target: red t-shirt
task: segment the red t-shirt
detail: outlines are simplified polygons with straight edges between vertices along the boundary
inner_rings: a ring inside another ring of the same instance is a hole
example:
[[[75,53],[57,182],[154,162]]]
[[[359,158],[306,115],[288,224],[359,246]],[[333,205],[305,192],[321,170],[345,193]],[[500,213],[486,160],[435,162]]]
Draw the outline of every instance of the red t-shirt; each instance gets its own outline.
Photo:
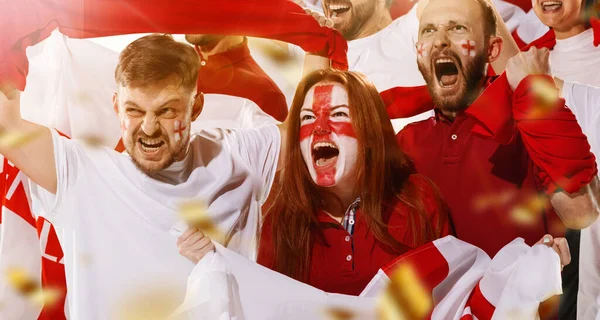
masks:
[[[361,218],[362,214],[360,208],[356,212],[353,236],[350,236],[340,223],[324,212],[318,212],[318,218],[324,229],[324,234],[327,244],[316,241],[312,248],[308,284],[327,292],[354,295],[359,295],[380,268],[399,256],[388,251],[376,239],[368,229],[365,221]],[[389,232],[396,240],[410,247],[418,247],[413,241],[412,230],[408,228],[407,214],[415,213],[403,203],[399,201],[394,204],[394,210],[387,214]],[[426,208],[426,212],[432,224],[436,226],[440,218],[440,213],[431,182],[420,175],[411,175],[410,180],[424,191],[425,196],[423,200]],[[274,270],[274,259],[270,220],[268,215],[262,228],[258,258],[258,263]],[[445,223],[439,236],[443,237],[449,233],[448,219],[444,219]]]
[[[266,113],[270,115],[279,121],[284,121],[287,116],[288,110],[285,97],[281,91],[273,81],[260,67],[252,57],[246,39],[243,44],[228,51],[209,56],[208,59],[203,59],[201,54],[201,66],[199,72],[198,87],[198,91],[207,94],[221,94],[240,97],[248,99],[254,102]]]

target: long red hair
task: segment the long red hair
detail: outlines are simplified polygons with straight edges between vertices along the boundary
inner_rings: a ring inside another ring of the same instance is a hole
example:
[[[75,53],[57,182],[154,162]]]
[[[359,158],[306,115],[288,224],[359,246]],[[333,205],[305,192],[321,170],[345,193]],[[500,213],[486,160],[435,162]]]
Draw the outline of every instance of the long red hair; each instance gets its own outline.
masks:
[[[280,187],[276,192],[275,201],[267,211],[266,219],[271,219],[275,261],[274,270],[302,281],[307,281],[312,247],[316,237],[324,240],[323,231],[317,218],[318,210],[324,207],[324,201],[329,197],[336,197],[326,188],[320,187],[314,183],[301,154],[300,143],[300,113],[307,91],[317,83],[323,81],[335,82],[344,86],[348,93],[350,114],[352,125],[357,136],[358,146],[355,194],[361,198],[360,204],[362,216],[376,239],[387,249],[400,254],[412,249],[393,238],[389,233],[385,214],[393,208],[386,207],[399,200],[414,210],[408,215],[409,227],[414,230],[414,243],[423,244],[437,238],[442,227],[442,218],[437,226],[433,226],[426,215],[422,191],[409,181],[409,175],[415,173],[412,163],[396,142],[395,133],[383,103],[376,88],[361,74],[330,69],[316,71],[306,76],[298,85],[288,118],[287,141],[287,149],[283,159],[284,163]],[[444,207],[440,200],[440,208]]]

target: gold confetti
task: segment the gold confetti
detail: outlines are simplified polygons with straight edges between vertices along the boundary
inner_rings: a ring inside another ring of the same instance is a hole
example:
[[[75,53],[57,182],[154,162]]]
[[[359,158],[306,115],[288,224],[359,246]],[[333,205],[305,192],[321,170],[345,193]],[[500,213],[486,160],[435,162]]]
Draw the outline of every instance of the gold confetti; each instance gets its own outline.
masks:
[[[150,288],[135,294],[128,298],[123,299],[116,318],[120,320],[159,320],[168,319],[171,314],[174,312],[181,302],[176,299],[175,297],[179,296],[174,288],[166,287],[162,287]]]
[[[413,320],[425,318],[431,311],[433,307],[433,303],[432,298],[425,286],[421,282],[412,265],[406,263],[401,265],[391,274],[391,281],[385,293],[380,298],[378,306],[379,318],[389,320],[402,319]]]
[[[40,130],[28,133],[16,132],[4,132],[0,133],[0,146],[7,148],[13,148],[20,147],[26,144],[31,142],[42,134],[46,129],[42,129],[44,130]]]
[[[292,56],[289,53],[288,44],[284,43],[278,43],[277,41],[273,40],[254,38],[250,38],[249,41],[252,47],[253,48],[260,51],[265,56],[280,64],[288,63],[292,60]]]
[[[494,193],[481,195],[474,197],[473,204],[474,208],[478,211],[482,211],[494,208],[500,208],[504,206],[511,201],[512,201],[517,194],[514,190],[507,190],[500,193]]]
[[[97,136],[93,136],[89,135],[91,136],[84,136],[84,137],[80,139],[83,143],[90,147],[95,148],[99,148],[104,146],[104,142],[102,138]]]
[[[532,118],[536,118],[547,114],[555,110],[559,96],[559,92],[555,85],[547,82],[540,79],[535,79],[537,80],[532,81],[531,88],[532,92],[535,96],[536,100],[536,106],[533,110],[529,116]]]
[[[56,303],[61,297],[63,293],[62,290],[54,288],[42,288],[41,284],[29,275],[27,273],[24,269],[16,268],[11,268],[7,270],[6,278],[11,287],[21,295],[31,302],[41,306],[50,306]]]
[[[534,195],[528,198],[520,204],[514,207],[511,211],[510,216],[513,221],[519,224],[526,225],[533,225],[539,223],[540,217],[543,212],[548,208],[549,204],[549,200],[546,195],[541,194],[537,194],[539,195]]]
[[[225,239],[224,233],[220,231],[213,221],[208,212],[208,208],[205,202],[199,201],[190,201],[181,204],[179,210],[179,216],[191,227],[196,227],[200,230],[207,236],[213,240],[222,243]]]
[[[324,319],[327,320],[349,320],[353,318],[354,317],[354,313],[348,310],[340,308],[330,308],[326,309],[324,313],[325,313]]]

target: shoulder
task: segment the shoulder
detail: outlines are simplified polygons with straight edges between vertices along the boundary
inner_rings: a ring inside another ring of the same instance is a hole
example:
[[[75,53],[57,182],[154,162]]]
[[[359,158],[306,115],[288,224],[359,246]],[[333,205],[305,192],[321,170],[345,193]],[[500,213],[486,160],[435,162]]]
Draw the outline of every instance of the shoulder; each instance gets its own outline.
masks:
[[[399,143],[401,147],[406,147],[409,145],[417,143],[417,142],[427,138],[428,131],[434,127],[436,121],[434,116],[424,120],[413,122],[408,124],[398,132],[396,136]]]

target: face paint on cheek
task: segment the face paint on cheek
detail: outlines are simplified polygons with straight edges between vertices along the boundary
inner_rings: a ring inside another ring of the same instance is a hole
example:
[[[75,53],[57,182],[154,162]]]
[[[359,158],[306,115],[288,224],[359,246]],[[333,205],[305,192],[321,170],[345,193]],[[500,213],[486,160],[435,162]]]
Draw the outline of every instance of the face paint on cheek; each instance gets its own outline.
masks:
[[[417,42],[416,46],[417,50],[417,55],[418,59],[422,59],[428,57],[429,53],[429,46],[427,45],[423,42]]]
[[[174,123],[174,138],[175,142],[178,142],[183,139],[185,133],[186,127],[181,124],[183,123],[179,120],[175,120]]]
[[[475,57],[476,53],[476,46],[475,42],[476,41],[463,39],[459,42],[459,46],[463,55],[468,56]]]

